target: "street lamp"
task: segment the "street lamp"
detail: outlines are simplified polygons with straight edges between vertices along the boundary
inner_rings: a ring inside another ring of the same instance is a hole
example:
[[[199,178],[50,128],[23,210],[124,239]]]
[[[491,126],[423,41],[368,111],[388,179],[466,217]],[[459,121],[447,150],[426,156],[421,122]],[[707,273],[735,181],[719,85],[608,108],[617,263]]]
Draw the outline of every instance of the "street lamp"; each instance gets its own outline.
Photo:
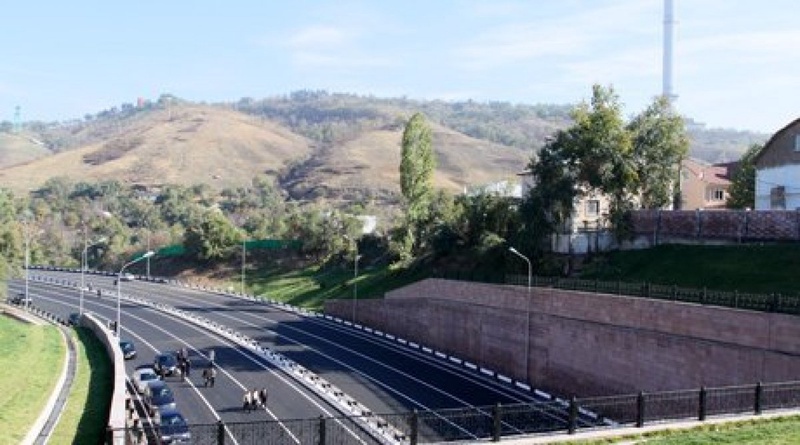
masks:
[[[134,259],[124,264],[121,268],[118,274],[117,279],[117,315],[116,324],[115,328],[118,339],[121,333],[121,327],[120,323],[121,319],[120,315],[121,313],[121,287],[120,285],[123,272],[127,267],[131,265],[144,259],[148,259],[154,255],[154,251],[148,251],[140,257]]]
[[[25,247],[24,267],[25,269],[25,303],[26,309],[30,309],[31,303],[29,295],[29,280],[30,246],[30,242],[33,235],[31,230],[27,222],[23,222],[23,235]],[[43,233],[40,229],[37,233]]]
[[[357,240],[348,236],[349,235],[344,235],[346,239],[350,240],[353,244],[354,248],[354,265],[353,286],[352,309],[352,322],[355,323],[356,319],[356,311],[357,289],[358,269],[358,265],[359,257]]]
[[[527,287],[526,310],[526,320],[525,343],[525,374],[526,382],[529,378],[529,371],[530,327],[530,309],[531,289],[532,267],[530,259],[513,247],[509,247],[509,251],[524,260],[527,264],[528,268]]]
[[[245,296],[245,287],[246,253],[246,238],[243,238],[242,243],[242,253],[241,276],[241,294]]]
[[[88,267],[88,255],[87,253],[89,248],[98,244],[106,242],[106,237],[102,237],[90,244],[89,245],[86,237],[86,233],[84,230],[84,247],[82,251],[81,258],[81,274],[80,297],[79,312],[82,316],[83,312],[84,301],[85,283],[85,271]]]

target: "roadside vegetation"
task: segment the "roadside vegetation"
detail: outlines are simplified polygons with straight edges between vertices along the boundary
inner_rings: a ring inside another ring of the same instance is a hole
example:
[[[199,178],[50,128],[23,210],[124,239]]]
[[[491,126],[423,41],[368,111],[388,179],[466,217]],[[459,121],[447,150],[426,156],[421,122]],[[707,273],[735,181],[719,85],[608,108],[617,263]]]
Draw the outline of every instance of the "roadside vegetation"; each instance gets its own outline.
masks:
[[[21,442],[39,415],[50,396],[63,368],[65,353],[65,346],[57,329],[52,326],[38,326],[23,323],[5,316],[0,316],[0,432],[0,444],[17,444]]]
[[[699,288],[757,293],[780,293],[786,295],[797,295],[800,291],[800,283],[797,279],[797,272],[800,268],[800,248],[793,244],[773,244],[769,245],[697,246],[683,245],[664,245],[649,249],[611,252],[597,256],[583,268],[582,278],[613,281],[644,282]]]
[[[77,351],[77,369],[66,405],[52,436],[51,443],[63,443],[86,444],[102,442],[107,421],[112,390],[113,370],[104,347],[92,332],[85,328],[76,328],[73,336],[76,341]]]

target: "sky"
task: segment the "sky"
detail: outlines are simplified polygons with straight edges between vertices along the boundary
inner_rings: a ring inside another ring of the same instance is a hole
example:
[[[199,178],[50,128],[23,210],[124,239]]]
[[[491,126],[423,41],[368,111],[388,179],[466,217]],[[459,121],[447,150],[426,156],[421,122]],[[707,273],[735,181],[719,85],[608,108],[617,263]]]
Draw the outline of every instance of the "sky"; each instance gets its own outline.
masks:
[[[13,121],[19,105],[21,121],[50,121],[75,119],[142,98],[153,100],[166,93],[191,101],[230,102],[246,97],[257,99],[280,96],[302,89],[426,100],[569,104],[589,100],[593,83],[614,87],[627,118],[643,111],[662,90],[664,0],[316,0],[201,0],[71,1],[16,0],[0,7],[0,34],[3,44],[0,66],[0,121]],[[771,134],[800,116],[800,31],[795,0],[674,0],[675,21],[673,86],[678,112],[710,127],[755,131]]]

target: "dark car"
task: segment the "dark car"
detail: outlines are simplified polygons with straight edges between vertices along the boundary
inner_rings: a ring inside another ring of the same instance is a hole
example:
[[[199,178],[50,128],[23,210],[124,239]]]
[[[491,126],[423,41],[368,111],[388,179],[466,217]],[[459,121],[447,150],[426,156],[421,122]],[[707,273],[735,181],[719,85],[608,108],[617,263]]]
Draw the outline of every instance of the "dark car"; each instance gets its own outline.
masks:
[[[133,342],[125,340],[121,340],[119,343],[123,356],[126,360],[135,358],[137,353]]]
[[[164,381],[156,380],[148,384],[145,388],[143,398],[144,404],[147,409],[149,414],[152,416],[164,409],[176,409],[176,403],[172,391]]]
[[[174,353],[163,353],[157,355],[154,360],[153,367],[157,374],[163,377],[174,375],[179,375],[180,373],[178,366],[177,358]]]
[[[78,313],[70,313],[68,317],[68,325],[73,326],[78,326],[80,321],[80,316],[82,316]]]
[[[178,410],[165,408],[158,413],[155,420],[158,425],[159,436],[163,444],[187,443],[191,443],[191,435],[186,420]]]
[[[26,296],[23,292],[13,296],[9,298],[8,297],[8,302],[12,304],[24,306],[26,306],[32,303],[30,296]]]

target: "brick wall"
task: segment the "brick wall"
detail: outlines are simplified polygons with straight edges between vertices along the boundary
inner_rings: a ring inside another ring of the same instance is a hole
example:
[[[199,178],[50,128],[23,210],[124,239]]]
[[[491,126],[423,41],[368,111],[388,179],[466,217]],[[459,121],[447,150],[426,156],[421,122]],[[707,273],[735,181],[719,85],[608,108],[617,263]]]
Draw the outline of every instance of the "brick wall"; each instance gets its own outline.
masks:
[[[428,279],[389,293],[384,299],[358,301],[356,315],[358,322],[463,358],[520,380],[525,380],[527,351],[529,380],[533,386],[565,395],[588,396],[715,386],[800,379],[800,317],[618,296],[603,295],[547,288],[533,288],[529,298],[525,287]],[[347,319],[352,318],[352,300],[327,301],[324,312]]]

